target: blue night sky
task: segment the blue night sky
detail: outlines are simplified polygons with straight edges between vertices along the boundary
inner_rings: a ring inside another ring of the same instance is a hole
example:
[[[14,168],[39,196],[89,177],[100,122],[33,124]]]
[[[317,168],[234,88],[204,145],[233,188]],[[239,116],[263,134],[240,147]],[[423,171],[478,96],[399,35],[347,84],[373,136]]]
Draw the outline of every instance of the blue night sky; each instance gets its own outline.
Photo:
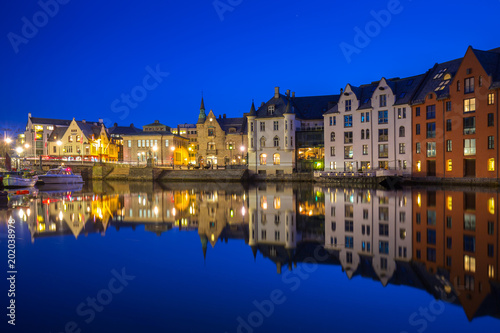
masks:
[[[403,77],[423,73],[435,63],[462,57],[468,45],[485,50],[500,46],[498,23],[500,1],[474,1],[474,6],[464,1],[372,1],[226,0],[212,1],[173,1],[63,0],[53,17],[41,15],[41,7],[37,0],[3,1],[0,16],[0,70],[1,128],[24,127],[29,112],[38,117],[94,120],[102,117],[108,125],[117,122],[121,125],[144,125],[158,119],[171,127],[183,122],[196,123],[202,90],[205,97],[205,106],[216,113],[236,117],[249,110],[253,98],[258,104],[272,97],[274,86],[295,91],[297,96],[335,94],[348,83],[356,85],[378,80],[382,77]],[[383,25],[374,25],[375,19],[371,12],[380,12],[389,8],[394,12],[389,17],[382,15]],[[372,28],[369,39],[355,42],[356,26],[364,32],[367,27]],[[341,43],[357,48],[348,61],[341,48]],[[136,93],[137,100],[122,101],[122,96]],[[160,73],[155,79],[147,74],[158,69]],[[40,27],[30,31],[34,18]],[[41,0],[52,4],[57,0]]]

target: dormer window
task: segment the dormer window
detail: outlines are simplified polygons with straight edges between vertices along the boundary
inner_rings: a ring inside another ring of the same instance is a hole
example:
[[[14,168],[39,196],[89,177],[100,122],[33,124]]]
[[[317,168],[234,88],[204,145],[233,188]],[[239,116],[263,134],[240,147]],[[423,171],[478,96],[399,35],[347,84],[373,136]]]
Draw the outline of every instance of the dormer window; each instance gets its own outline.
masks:
[[[268,107],[268,113],[269,115],[273,115],[275,111],[275,105],[271,105],[269,106]]]
[[[351,104],[351,100],[349,99],[345,101],[345,111],[351,111],[352,107]]]

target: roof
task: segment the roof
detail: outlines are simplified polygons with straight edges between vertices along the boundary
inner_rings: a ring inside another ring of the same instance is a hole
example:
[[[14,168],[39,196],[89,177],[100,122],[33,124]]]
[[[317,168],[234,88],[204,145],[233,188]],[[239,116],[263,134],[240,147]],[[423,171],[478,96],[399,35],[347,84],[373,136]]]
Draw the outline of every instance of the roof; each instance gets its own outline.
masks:
[[[140,136],[138,137],[147,136],[171,136],[188,139],[184,137],[179,135],[174,134],[170,131],[144,131],[142,132],[128,134],[123,135],[129,137],[132,136]]]
[[[95,138],[100,137],[101,131],[101,126],[99,125],[95,125],[92,123],[77,121],[77,123],[82,132],[87,138],[87,139],[91,139],[93,135]]]
[[[359,100],[359,106],[357,110],[369,109],[372,107],[371,103],[372,95],[373,97],[373,92],[376,90],[380,83],[380,81],[376,81],[369,84],[362,85],[356,89],[357,93],[356,94]]]
[[[60,126],[69,126],[71,122],[71,120],[52,119],[48,118],[44,118],[30,117],[32,123],[35,124],[53,125]]]
[[[236,129],[236,133],[244,133],[246,130],[246,120],[245,116],[240,118],[218,118],[216,119],[219,125],[224,132],[228,133],[230,128],[234,128]]]
[[[394,82],[395,86],[393,90],[396,98],[394,106],[395,105],[409,104],[417,91],[418,88],[424,79],[426,75],[423,74],[419,75],[406,78],[400,79]]]
[[[142,126],[145,127],[161,126],[165,126],[169,128],[169,126],[162,124],[157,120],[156,121],[150,124]]]
[[[496,88],[500,88],[500,48],[499,48],[488,51],[484,51],[473,49],[472,50],[488,76],[492,77],[492,83],[490,88],[492,89]]]
[[[426,98],[429,93],[433,93],[437,95],[437,99],[445,98],[449,96],[449,86],[454,76],[458,70],[463,58],[457,59],[439,64],[435,64],[433,68],[428,71],[425,78],[422,83],[420,89],[416,92],[411,104],[419,104],[424,103]],[[451,78],[450,80],[443,80],[447,74],[450,74]],[[438,89],[441,85],[442,89]]]
[[[132,126],[114,126],[108,129],[110,134],[119,135],[133,134],[134,133],[142,132],[142,130],[131,125]]]
[[[280,94],[278,98],[274,97],[257,109],[256,114],[257,118],[270,118],[281,117],[286,113],[296,114],[297,118],[305,120],[322,119],[324,114],[338,102],[340,95],[311,96],[301,97],[290,97]],[[268,108],[274,104],[274,112],[269,115]],[[290,109],[287,111],[288,100],[291,100],[291,104]]]
[[[48,139],[48,141],[53,141],[61,139],[64,135],[68,128],[69,127],[56,127],[52,132]]]

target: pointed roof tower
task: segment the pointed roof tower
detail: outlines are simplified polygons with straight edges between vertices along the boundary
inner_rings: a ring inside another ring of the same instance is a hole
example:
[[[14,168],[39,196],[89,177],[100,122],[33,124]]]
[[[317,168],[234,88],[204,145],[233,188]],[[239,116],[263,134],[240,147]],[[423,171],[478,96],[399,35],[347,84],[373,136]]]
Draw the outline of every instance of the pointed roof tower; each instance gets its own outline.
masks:
[[[205,122],[206,118],[204,102],[204,100],[203,95],[201,101],[200,112],[198,122],[198,124],[201,124]]]
[[[294,112],[292,110],[291,101],[289,100],[287,104],[285,113],[283,114],[293,114]]]
[[[256,116],[256,111],[253,99],[252,102],[252,104],[250,112],[249,111],[249,116]]]

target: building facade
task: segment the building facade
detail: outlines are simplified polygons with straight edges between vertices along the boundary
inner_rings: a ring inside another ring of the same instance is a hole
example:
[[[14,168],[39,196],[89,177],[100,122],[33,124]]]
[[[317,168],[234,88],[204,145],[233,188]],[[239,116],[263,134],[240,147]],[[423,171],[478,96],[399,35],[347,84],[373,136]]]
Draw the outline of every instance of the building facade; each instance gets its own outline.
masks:
[[[196,125],[197,139],[197,149],[196,156],[197,165],[203,166],[234,165],[245,165],[248,145],[247,128],[247,121],[246,117],[238,118],[227,118],[225,114],[221,115],[217,118],[212,109],[206,116],[205,111],[204,101],[202,97],[199,118]]]

